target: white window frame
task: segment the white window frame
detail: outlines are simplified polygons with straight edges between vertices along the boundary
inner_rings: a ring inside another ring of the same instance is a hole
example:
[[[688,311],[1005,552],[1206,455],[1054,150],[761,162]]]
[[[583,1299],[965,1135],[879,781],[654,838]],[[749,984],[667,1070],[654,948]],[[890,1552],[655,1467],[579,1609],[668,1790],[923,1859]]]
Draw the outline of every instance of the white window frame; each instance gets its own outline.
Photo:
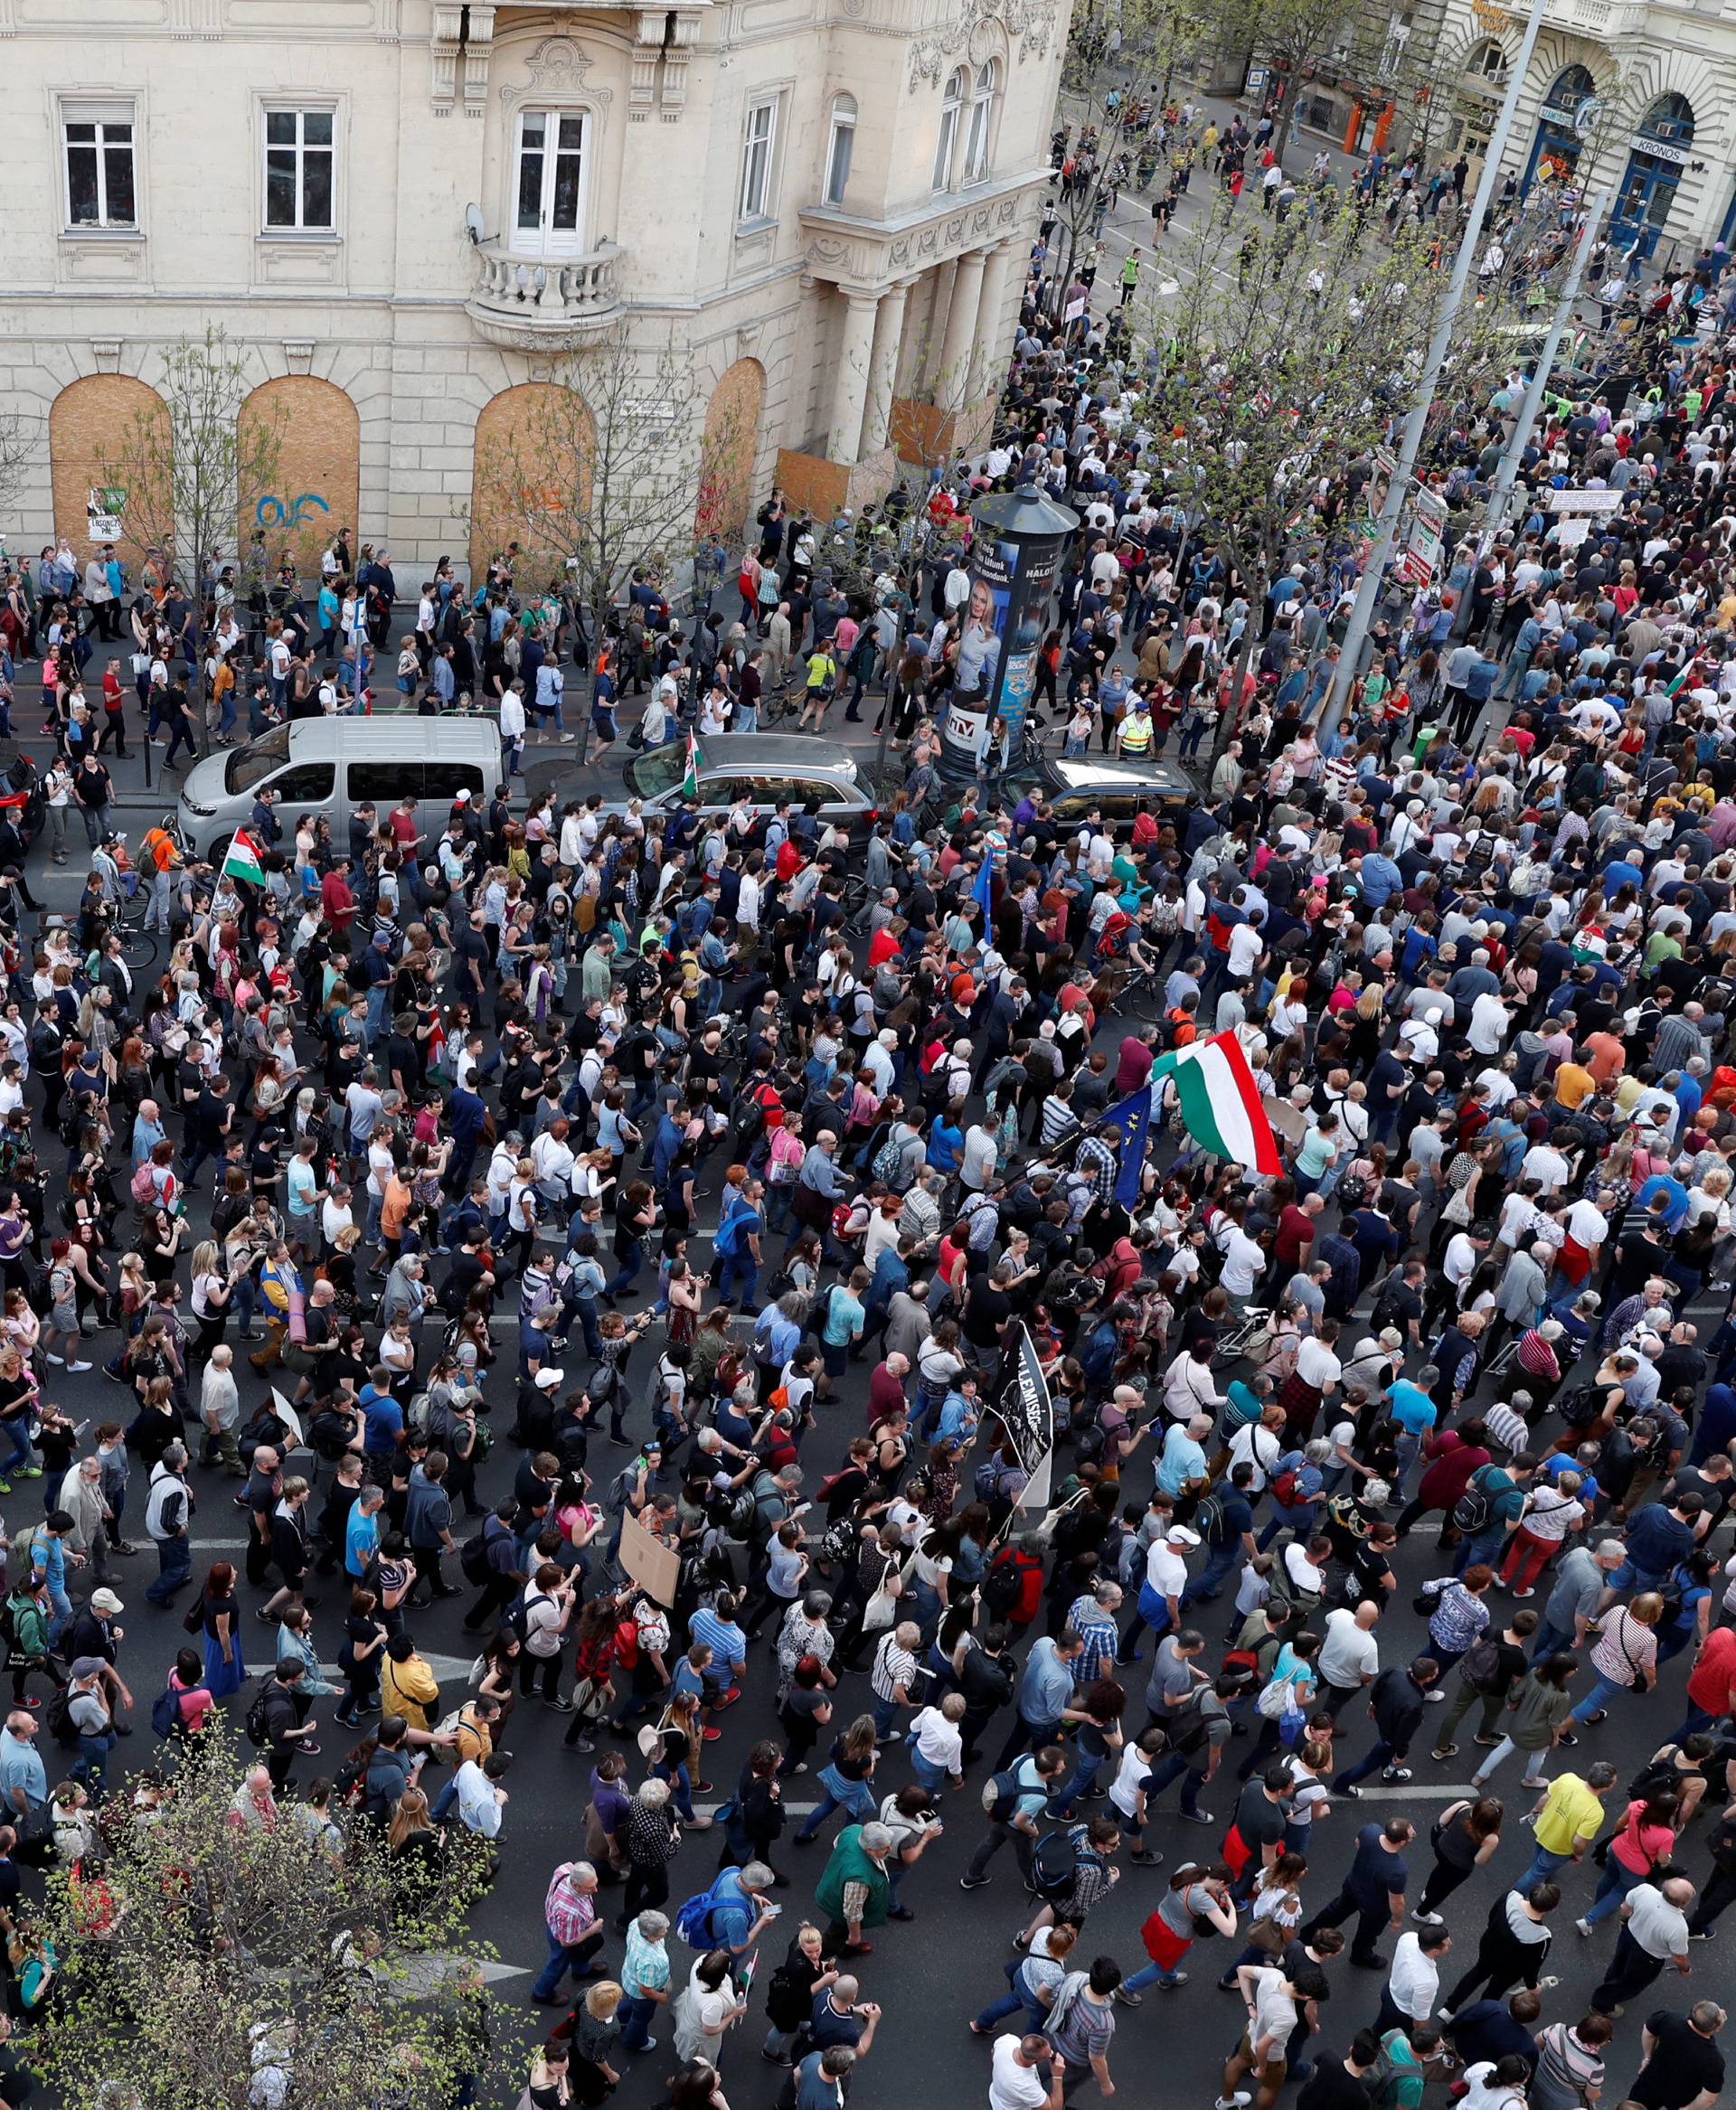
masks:
[[[999,82],[998,62],[992,58],[979,66],[972,87],[964,149],[963,183],[968,184],[985,180],[989,173],[992,152],[995,111]]]
[[[337,232],[339,207],[339,109],[335,102],[316,100],[290,102],[276,99],[260,104],[260,231],[268,238],[305,235],[329,238]],[[269,220],[269,175],[271,154],[291,152],[295,155],[295,220],[279,225]],[[309,154],[326,154],[330,159],[330,217],[325,223],[310,223],[306,221],[305,158]],[[297,137],[292,146],[269,140],[270,118],[289,116],[296,120]],[[309,117],[326,117],[331,123],[330,143],[310,145],[304,139],[305,123]]]
[[[744,122],[738,224],[751,225],[775,219],[776,157],[778,137],[781,94],[761,95],[749,104]]]
[[[842,92],[834,97],[831,107],[826,155],[825,166],[823,203],[829,207],[841,208],[844,203],[853,160],[858,110],[854,97]],[[844,166],[839,175],[840,159]]]
[[[564,258],[585,254],[590,247],[589,231],[592,164],[596,133],[595,113],[586,106],[533,103],[516,112],[509,168],[510,191],[505,223],[510,253],[527,258]],[[575,229],[569,231],[555,231],[552,224],[554,188],[560,151],[554,137],[561,121],[577,118],[581,126],[579,191]],[[518,219],[525,121],[541,118],[545,123],[541,213],[537,233],[519,228]]]
[[[64,230],[75,235],[118,231],[137,233],[142,226],[141,165],[140,146],[142,129],[137,101],[126,97],[70,97],[60,101],[57,109]],[[104,127],[127,127],[130,136],[125,143],[132,166],[133,214],[123,221],[108,217],[107,211],[107,155],[124,144],[118,140],[110,146],[103,137]],[[92,221],[73,219],[71,155],[76,146],[79,151],[95,151],[99,216]],[[74,126],[94,126],[97,134],[93,143],[71,141],[69,128]]]
[[[958,155],[962,114],[965,107],[967,79],[967,70],[962,67],[954,70],[945,83],[934,168],[933,191],[942,193],[952,189],[955,165]]]

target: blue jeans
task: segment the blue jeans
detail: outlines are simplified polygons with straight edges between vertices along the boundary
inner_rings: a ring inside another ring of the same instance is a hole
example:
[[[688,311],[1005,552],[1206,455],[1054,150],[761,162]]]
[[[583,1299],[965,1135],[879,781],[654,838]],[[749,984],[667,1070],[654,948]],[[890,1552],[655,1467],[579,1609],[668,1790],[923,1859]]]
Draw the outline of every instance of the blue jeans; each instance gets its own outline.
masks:
[[[719,1300],[731,1297],[732,1285],[739,1280],[741,1285],[741,1303],[744,1310],[752,1310],[756,1297],[758,1269],[750,1254],[731,1252],[724,1256],[718,1264],[715,1288]]]
[[[1057,1815],[1071,1814],[1074,1804],[1091,1790],[1103,1763],[1103,1756],[1088,1754],[1080,1750],[1071,1774],[1058,1795],[1054,1797],[1052,1805]]]
[[[1392,1747],[1382,1738],[1377,1738],[1370,1753],[1354,1766],[1344,1769],[1333,1777],[1331,1785],[1334,1791],[1360,1783],[1379,1768],[1393,1763],[1395,1757]]]
[[[1514,1888],[1522,1891],[1527,1890],[1536,1882],[1552,1879],[1559,1870],[1571,1863],[1572,1856],[1554,1852],[1538,1846],[1535,1850],[1531,1862]]]
[[[0,1465],[0,1477],[4,1477],[15,1468],[23,1469],[34,1464],[27,1432],[27,1416],[20,1415],[0,1425],[11,1446],[10,1455]]]
[[[1631,1689],[1599,1674],[1590,1690],[1571,1710],[1568,1719],[1582,1725],[1590,1716],[1605,1707],[1611,1696],[1622,1693]]]
[[[458,1792],[456,1774],[447,1783],[435,1800],[431,1812],[432,1821],[436,1823],[442,1822],[448,1812],[457,1804]]]
[[[945,1766],[925,1757],[920,1751],[912,1749],[910,1753],[911,1766],[916,1778],[922,1786],[933,1794],[939,1794],[945,1786],[949,1776]]]
[[[111,1728],[98,1737],[80,1733],[78,1740],[79,1757],[71,1768],[71,1777],[99,1792],[103,1783],[105,1762],[117,1739]]]
[[[1047,2011],[1033,2002],[1020,1988],[1017,1977],[1025,1959],[1019,1955],[1004,1964],[1004,1970],[1012,1989],[1005,1995],[989,2003],[975,2019],[976,2028],[983,2031],[991,2030],[995,2024],[1023,2010],[1028,2018],[1027,2030],[1041,2030],[1047,2017]]]
[[[1533,1664],[1554,1653],[1567,1652],[1572,1648],[1572,1634],[1557,1627],[1546,1619],[1540,1625],[1537,1631],[1534,1649],[1531,1660]]]
[[[1179,1982],[1178,1974],[1165,1971],[1162,1966],[1154,1962],[1148,1964],[1123,1981],[1124,1989],[1130,1992],[1138,1992],[1152,1984],[1172,1986]]]
[[[621,2024],[620,2048],[627,2051],[641,2052],[650,2049],[649,2025],[655,2014],[657,2003],[639,1996],[625,1995],[618,2006],[617,2016]]]
[[[550,1956],[532,1987],[532,1997],[540,2001],[552,2001],[569,1970],[578,1976],[587,1975],[586,1964],[601,1945],[603,1931],[600,1926],[593,1928],[579,1944],[570,1946],[557,1939],[552,1932],[546,1934]]]
[[[1241,1544],[1239,1536],[1210,1552],[1201,1573],[1187,1585],[1181,1600],[1184,1610],[1191,1604],[1212,1597],[1233,1568],[1241,1552]]]
[[[191,1573],[191,1541],[183,1531],[175,1537],[156,1540],[159,1567],[158,1578],[145,1592],[147,1601],[159,1605],[167,1604],[178,1589],[189,1579]]]
[[[1583,1916],[1586,1924],[1595,1926],[1617,1911],[1630,1889],[1646,1878],[1647,1871],[1633,1872],[1618,1860],[1612,1851],[1609,1857],[1592,1904]]]
[[[883,1739],[891,1734],[900,1703],[893,1700],[875,1696],[873,1707],[873,1717],[877,1737]]]
[[[1479,1563],[1490,1563],[1507,1535],[1507,1528],[1504,1525],[1496,1525],[1461,1541],[1454,1560],[1453,1572],[1456,1577],[1462,1576],[1467,1567]]]

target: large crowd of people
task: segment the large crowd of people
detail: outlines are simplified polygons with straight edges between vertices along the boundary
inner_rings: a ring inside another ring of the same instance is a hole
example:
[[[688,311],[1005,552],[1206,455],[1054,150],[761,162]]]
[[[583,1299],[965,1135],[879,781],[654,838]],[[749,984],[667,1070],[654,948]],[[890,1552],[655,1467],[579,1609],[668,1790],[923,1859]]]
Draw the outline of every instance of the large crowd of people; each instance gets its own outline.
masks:
[[[466,604],[432,581],[400,663],[417,692],[461,640],[502,709],[503,781],[489,799],[357,812],[346,837],[262,797],[249,824],[258,879],[160,850],[165,969],[135,976],[111,933],[112,862],[72,916],[24,935],[22,846],[0,844],[10,916],[0,1065],[0,1391],[12,1710],[0,1734],[0,1896],[23,1930],[6,1993],[28,2058],[33,1871],[131,1820],[130,1758],[173,1793],[176,1747],[221,1707],[258,1756],[237,1791],[243,1823],[304,1798],[338,1828],[377,1827],[420,1882],[459,1829],[542,1907],[535,2110],[599,2102],[652,2055],[674,2110],[723,2105],[725,2047],[749,2027],[793,2110],[832,2110],[877,2043],[870,1960],[941,1879],[1009,1943],[1005,1992],[964,1953],[948,1968],[995,2110],[1057,2110],[1069,2088],[1110,2095],[1130,2010],[1242,2001],[1218,2109],[1412,2110],[1441,2081],[1475,2110],[1709,2110],[1723,2085],[1722,2006],[1687,1984],[1736,1892],[1736,1618],[1733,1267],[1736,578],[1724,338],[1691,329],[1726,268],[1708,255],[1656,307],[1643,384],[1552,408],[1526,458],[1517,525],[1454,540],[1440,579],[1390,608],[1342,714],[1320,715],[1354,580],[1335,533],[1369,465],[1345,464],[1261,605],[1162,486],[1112,330],[1078,347],[1043,311],[1039,254],[995,444],[913,509],[820,530],[769,501],[743,565],[741,617],[680,625],[650,579],[600,649],[605,674],[651,694],[657,730],[721,730],[787,678],[890,712],[901,788],[861,840],[784,801],[647,820],[637,803],[513,785],[571,611],[522,598],[508,552]],[[1159,752],[1174,725],[1199,784],[1175,809],[1061,817],[1042,772],[948,778],[944,715],[984,679],[968,570],[970,509],[984,490],[1033,480],[1080,512],[1037,686],[1074,751]],[[1280,1154],[1266,1173],[1206,1148],[1165,1059],[1234,1040]],[[574,1755],[572,1852],[533,1870],[513,1839],[507,1727]],[[318,637],[224,609],[256,715],[319,707]],[[72,727],[80,617],[17,586],[0,612],[10,661],[42,646],[52,724]],[[165,584],[129,610],[172,699],[188,694],[204,612]],[[1439,466],[1464,531],[1517,403],[1503,391]],[[430,1667],[439,1603],[466,1592],[467,1691]],[[1569,1931],[1602,1965],[1588,2000],[1558,2000],[1550,1945]],[[236,1502],[241,1558],[194,1561],[196,1519]],[[1052,1457],[1025,1449],[1026,1363],[1040,1367],[1054,1415]],[[1562,485],[1605,495],[1575,542],[1539,494]],[[1100,1933],[1116,1891],[1141,1897],[1137,1955]],[[1474,1884],[1475,1950],[1440,1908]],[[108,1411],[74,1418],[79,1377]]]

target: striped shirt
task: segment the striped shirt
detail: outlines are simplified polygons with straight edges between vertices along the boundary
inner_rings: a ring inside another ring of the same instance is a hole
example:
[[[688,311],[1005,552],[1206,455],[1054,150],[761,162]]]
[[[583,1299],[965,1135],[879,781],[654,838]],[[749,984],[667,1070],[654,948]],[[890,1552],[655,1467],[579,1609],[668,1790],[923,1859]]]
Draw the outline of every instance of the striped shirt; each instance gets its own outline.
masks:
[[[886,1634],[880,1644],[875,1655],[871,1681],[876,1698],[889,1701],[894,1699],[896,1687],[903,1684],[908,1691],[909,1681],[916,1670],[917,1661],[915,1654],[897,1643],[895,1632]]]
[[[732,1622],[725,1622],[710,1606],[702,1606],[693,1614],[689,1624],[690,1645],[703,1643],[711,1648],[716,1663],[736,1668],[745,1662],[746,1637],[741,1628]]]

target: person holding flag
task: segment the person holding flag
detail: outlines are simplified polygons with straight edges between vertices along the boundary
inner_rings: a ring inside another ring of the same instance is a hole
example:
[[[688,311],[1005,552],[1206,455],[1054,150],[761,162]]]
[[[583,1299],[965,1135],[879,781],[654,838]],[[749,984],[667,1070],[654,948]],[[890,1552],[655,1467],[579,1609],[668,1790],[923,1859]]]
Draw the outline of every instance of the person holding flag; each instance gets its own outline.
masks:
[[[250,886],[264,888],[265,875],[258,846],[247,830],[238,827],[224,856],[221,869],[223,876],[235,879]]]
[[[1155,1060],[1146,1085],[1109,1112],[1108,1122],[1120,1133],[1114,1196],[1128,1210],[1138,1205],[1152,1120],[1165,1088],[1174,1088],[1181,1123],[1191,1138],[1205,1151],[1240,1164],[1261,1177],[1277,1177],[1283,1170],[1282,1158],[1243,1048],[1233,1031],[1226,1031],[1165,1054]]]

